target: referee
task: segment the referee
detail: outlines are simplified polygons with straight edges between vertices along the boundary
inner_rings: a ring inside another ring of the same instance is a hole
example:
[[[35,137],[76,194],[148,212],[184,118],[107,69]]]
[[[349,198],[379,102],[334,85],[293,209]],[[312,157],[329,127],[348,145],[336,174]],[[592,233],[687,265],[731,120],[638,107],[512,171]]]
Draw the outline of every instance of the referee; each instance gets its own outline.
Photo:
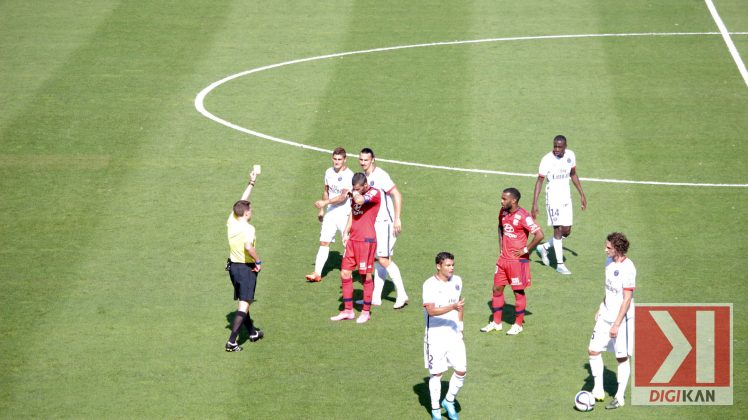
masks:
[[[238,300],[238,307],[231,328],[231,332],[225,347],[225,352],[240,352],[243,348],[236,343],[240,328],[244,325],[249,334],[249,341],[254,342],[263,338],[265,334],[260,330],[255,328],[249,313],[249,308],[254,299],[257,277],[262,268],[262,262],[256,250],[256,239],[255,228],[249,222],[252,215],[251,203],[247,201],[258,176],[253,170],[250,175],[248,184],[240,200],[235,203],[227,221],[227,229],[230,251],[230,255],[227,265],[234,291],[234,300]]]

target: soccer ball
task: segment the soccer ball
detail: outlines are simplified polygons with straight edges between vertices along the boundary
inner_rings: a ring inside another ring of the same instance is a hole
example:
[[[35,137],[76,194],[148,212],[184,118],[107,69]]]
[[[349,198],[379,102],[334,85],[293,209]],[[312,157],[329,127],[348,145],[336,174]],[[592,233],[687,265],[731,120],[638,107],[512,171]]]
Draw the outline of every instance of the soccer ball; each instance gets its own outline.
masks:
[[[575,407],[578,410],[583,412],[592,411],[595,405],[595,399],[591,392],[582,390],[577,393],[574,399]]]

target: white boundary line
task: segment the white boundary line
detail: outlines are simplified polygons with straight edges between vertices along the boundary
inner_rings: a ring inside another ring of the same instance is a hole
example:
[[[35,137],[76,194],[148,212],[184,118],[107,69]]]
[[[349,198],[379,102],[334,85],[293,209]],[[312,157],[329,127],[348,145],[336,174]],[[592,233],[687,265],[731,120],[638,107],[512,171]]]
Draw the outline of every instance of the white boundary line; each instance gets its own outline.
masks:
[[[256,137],[291,146],[330,154],[331,150],[305,144],[286,139],[276,137],[240,126],[218,117],[207,110],[204,103],[207,95],[218,87],[232,80],[255,73],[290,65],[339,57],[371,53],[426,47],[471,44],[510,41],[615,37],[678,36],[718,35],[720,32],[690,32],[686,33],[672,32],[666,33],[628,33],[553,35],[493,38],[474,40],[449,41],[387,47],[330,54],[288,61],[247,70],[231,75],[212,83],[199,92],[195,99],[194,104],[197,111],[207,118],[227,127]],[[377,157],[379,161],[408,166],[463,172],[528,177],[536,178],[537,174],[531,174],[478,169],[461,168],[438,165],[433,165],[394,160]],[[579,178],[586,181],[625,184],[638,184],[672,186],[715,187],[748,187],[748,184],[694,183],[676,182],[643,181],[590,178]],[[748,35],[748,32],[734,32],[739,35]]]
[[[748,87],[748,71],[743,61],[732,40],[728,31],[716,9],[716,8],[711,0],[704,0],[724,40],[731,55],[737,66],[739,71],[743,78]]]

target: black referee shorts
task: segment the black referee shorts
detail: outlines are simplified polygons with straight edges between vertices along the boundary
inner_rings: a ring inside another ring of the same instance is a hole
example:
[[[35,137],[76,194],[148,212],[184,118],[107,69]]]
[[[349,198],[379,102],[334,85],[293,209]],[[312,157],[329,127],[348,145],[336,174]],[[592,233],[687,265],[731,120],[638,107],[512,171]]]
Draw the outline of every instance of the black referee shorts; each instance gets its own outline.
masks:
[[[255,265],[254,263],[239,263],[231,262],[229,269],[230,278],[234,289],[234,300],[238,300],[250,302],[254,301],[254,298],[258,273],[254,271]]]

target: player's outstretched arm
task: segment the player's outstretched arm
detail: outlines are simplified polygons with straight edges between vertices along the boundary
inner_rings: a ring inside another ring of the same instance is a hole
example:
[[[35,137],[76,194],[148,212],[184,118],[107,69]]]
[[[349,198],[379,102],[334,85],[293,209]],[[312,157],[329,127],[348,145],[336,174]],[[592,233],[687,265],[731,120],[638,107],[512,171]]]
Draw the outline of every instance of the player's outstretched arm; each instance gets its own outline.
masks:
[[[247,185],[241,197],[241,200],[248,200],[254,186],[257,178],[257,174],[253,171],[250,172],[249,176],[249,180]]]

